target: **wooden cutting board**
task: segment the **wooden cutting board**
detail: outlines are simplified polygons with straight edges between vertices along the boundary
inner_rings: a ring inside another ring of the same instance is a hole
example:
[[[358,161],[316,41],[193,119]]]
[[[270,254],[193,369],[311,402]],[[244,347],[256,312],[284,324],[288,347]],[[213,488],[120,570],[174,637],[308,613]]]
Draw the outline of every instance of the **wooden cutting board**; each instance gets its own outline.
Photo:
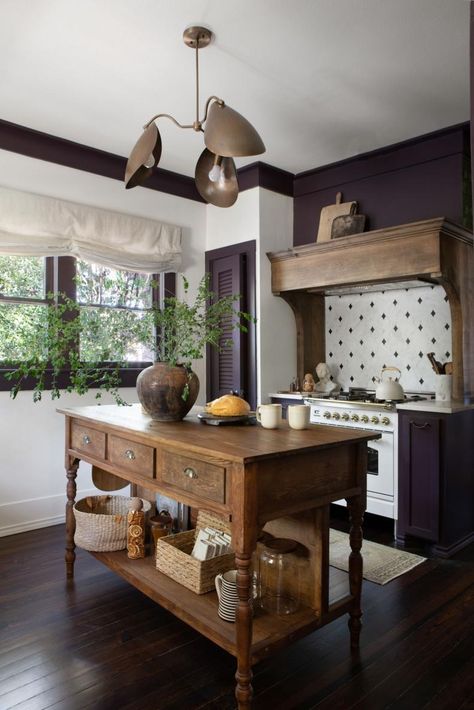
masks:
[[[336,204],[323,207],[321,211],[318,232],[316,240],[319,243],[329,241],[331,237],[332,224],[334,219],[339,216],[348,215],[355,211],[358,204],[354,201],[342,203],[342,193],[338,192],[336,196]]]

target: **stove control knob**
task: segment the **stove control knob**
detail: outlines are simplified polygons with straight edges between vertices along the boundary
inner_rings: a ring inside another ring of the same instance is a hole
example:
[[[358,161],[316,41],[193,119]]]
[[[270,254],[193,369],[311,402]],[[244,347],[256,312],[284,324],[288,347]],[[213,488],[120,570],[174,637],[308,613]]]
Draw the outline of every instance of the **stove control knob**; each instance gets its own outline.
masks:
[[[329,411],[325,411],[323,415],[324,418],[329,419],[330,419],[331,415]]]
[[[334,412],[332,415],[332,418],[335,420],[339,420],[340,418],[340,414],[338,412]]]
[[[359,420],[359,415],[355,414],[352,414],[351,417],[351,421],[356,422],[360,421]]]
[[[366,415],[362,415],[361,418],[360,418],[363,423],[368,423],[369,419],[370,418]]]
[[[378,424],[379,422],[379,417],[375,416],[372,416],[370,420],[372,424]]]
[[[384,425],[388,425],[390,424],[390,420],[389,418],[384,416],[383,418],[382,416],[381,423]]]
[[[341,415],[341,419],[344,421],[348,421],[349,419],[349,415],[348,413],[344,413]]]

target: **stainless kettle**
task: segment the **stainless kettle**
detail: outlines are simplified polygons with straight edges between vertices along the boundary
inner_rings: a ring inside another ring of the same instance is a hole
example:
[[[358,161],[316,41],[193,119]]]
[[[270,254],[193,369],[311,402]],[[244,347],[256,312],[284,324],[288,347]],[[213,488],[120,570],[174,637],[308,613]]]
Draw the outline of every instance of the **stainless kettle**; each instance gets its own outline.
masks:
[[[404,400],[404,391],[398,380],[401,375],[401,371],[395,367],[384,367],[381,371],[380,378],[376,377],[374,378],[377,383],[375,394],[375,398],[378,400]],[[388,378],[384,379],[384,373],[388,371],[394,371],[399,374],[393,378],[389,376]]]

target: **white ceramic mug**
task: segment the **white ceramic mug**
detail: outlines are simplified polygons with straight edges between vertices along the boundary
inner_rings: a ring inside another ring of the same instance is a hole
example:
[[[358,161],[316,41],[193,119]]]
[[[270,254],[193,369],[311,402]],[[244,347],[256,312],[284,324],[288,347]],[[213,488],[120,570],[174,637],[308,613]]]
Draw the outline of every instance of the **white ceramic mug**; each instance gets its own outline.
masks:
[[[262,404],[257,406],[256,413],[256,418],[259,423],[261,423],[262,427],[270,429],[278,428],[282,420],[282,404]]]
[[[218,615],[224,620],[231,622],[235,622],[235,615],[238,604],[237,579],[237,570],[230,570],[226,572],[218,574],[215,579],[215,586],[219,602],[218,609]]]
[[[290,428],[299,430],[307,428],[309,424],[310,420],[310,405],[289,405],[287,411],[287,415],[288,421]]]
[[[452,396],[452,375],[448,374],[440,374],[435,376],[435,399],[439,401],[450,401]]]

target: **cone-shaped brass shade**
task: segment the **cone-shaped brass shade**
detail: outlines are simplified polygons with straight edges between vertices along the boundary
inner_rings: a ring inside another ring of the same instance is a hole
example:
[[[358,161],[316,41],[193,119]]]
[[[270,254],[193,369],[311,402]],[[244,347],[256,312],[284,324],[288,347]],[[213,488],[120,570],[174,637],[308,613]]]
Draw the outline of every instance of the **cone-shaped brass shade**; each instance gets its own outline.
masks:
[[[222,176],[216,181],[212,181],[209,177],[209,173],[214,166],[216,159],[216,155],[205,148],[196,164],[195,175],[195,180],[197,189],[200,195],[209,203],[219,207],[229,207],[233,205],[237,199],[239,191],[236,170],[234,161],[230,158],[223,158],[220,164]]]
[[[153,121],[145,130],[133,148],[127,163],[125,174],[125,186],[127,189],[140,185],[149,177],[160,160],[162,149],[161,137],[156,125]],[[149,157],[153,157],[153,165],[150,165]]]
[[[242,115],[226,105],[221,105],[215,100],[210,106],[207,119],[205,123],[204,139],[206,147],[215,154],[227,157],[246,156],[257,155],[265,152],[265,146],[256,130]]]

